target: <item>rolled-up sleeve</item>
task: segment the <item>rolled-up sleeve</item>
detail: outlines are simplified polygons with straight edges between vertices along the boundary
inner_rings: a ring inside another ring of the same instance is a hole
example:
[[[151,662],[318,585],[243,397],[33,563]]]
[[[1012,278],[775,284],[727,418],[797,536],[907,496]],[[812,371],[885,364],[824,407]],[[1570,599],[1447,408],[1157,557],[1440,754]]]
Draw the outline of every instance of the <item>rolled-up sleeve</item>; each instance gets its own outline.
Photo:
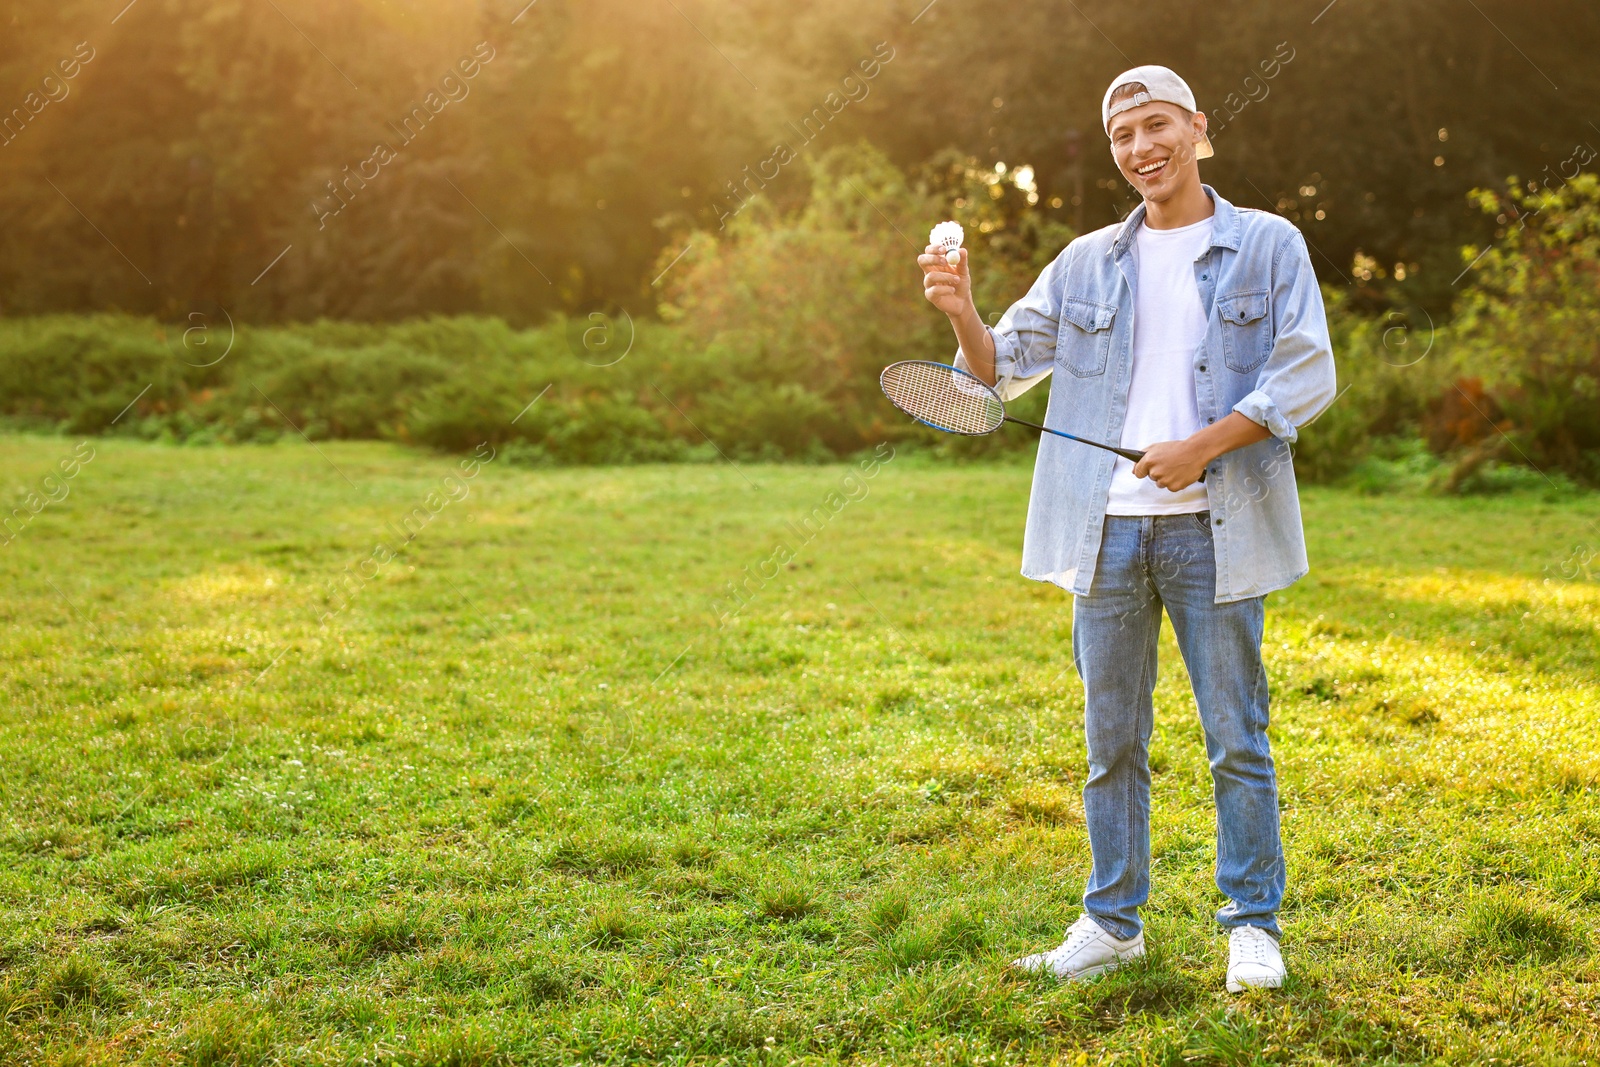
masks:
[[[1311,422],[1331,405],[1337,394],[1335,367],[1323,301],[1302,233],[1295,229],[1284,238],[1274,257],[1271,297],[1276,334],[1273,347],[1253,389],[1232,408],[1265,428],[1276,437],[1291,444],[1297,440],[1299,428]]]
[[[1060,253],[1041,273],[1026,295],[1013,304],[993,326],[987,327],[995,347],[995,388],[1002,400],[1010,401],[1045,379],[1052,371],[1060,324],[1061,299],[1071,246]],[[957,367],[971,371],[965,355],[958,347],[954,362]]]

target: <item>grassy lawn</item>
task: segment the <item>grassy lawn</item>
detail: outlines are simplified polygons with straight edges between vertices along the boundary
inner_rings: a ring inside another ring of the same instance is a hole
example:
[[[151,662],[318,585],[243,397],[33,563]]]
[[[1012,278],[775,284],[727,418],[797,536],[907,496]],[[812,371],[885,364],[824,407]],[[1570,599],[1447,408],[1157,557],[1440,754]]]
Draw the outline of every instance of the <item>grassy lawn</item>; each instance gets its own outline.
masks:
[[[900,455],[851,480],[847,466],[683,466],[537,472],[488,461],[471,480],[449,480],[459,461],[371,443],[186,450],[103,439],[53,502],[0,549],[0,1061],[23,1063],[905,1063],[1596,1062],[1600,1052],[1600,564],[1596,498],[1415,499],[1305,492],[1313,576],[1270,600],[1267,645],[1290,877],[1284,920],[1291,984],[1277,995],[1224,993],[1225,938],[1215,930],[1211,786],[1187,683],[1168,629],[1156,704],[1153,895],[1147,963],[1081,987],[1007,974],[1007,959],[1057,942],[1076,911],[1089,856],[1081,819],[1082,699],[1069,657],[1070,597],[1017,575],[1029,466],[954,466]],[[36,489],[76,440],[0,437],[6,506]],[[751,599],[734,615],[727,585],[750,576]]]

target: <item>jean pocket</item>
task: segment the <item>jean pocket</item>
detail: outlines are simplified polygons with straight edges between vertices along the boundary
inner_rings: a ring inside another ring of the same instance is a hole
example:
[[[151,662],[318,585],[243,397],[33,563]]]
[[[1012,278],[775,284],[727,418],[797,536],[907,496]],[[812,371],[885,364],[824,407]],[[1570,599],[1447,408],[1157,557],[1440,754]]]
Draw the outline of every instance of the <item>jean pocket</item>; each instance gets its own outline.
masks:
[[[1210,510],[1204,510],[1198,512],[1192,513],[1193,518],[1199,529],[1209,535],[1212,532]]]
[[[1221,332],[1226,366],[1236,372],[1249,372],[1260,366],[1270,354],[1273,339],[1270,319],[1268,293],[1265,289],[1226,295],[1218,299],[1218,310],[1222,323]]]

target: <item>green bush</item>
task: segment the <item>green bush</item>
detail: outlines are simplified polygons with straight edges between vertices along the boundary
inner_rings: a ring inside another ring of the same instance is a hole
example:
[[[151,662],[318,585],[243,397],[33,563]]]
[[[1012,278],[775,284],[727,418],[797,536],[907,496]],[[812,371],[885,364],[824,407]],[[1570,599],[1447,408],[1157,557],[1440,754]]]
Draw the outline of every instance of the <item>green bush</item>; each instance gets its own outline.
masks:
[[[1354,462],[1344,479],[1345,483],[1369,495],[1422,492],[1437,488],[1444,475],[1446,465],[1429,450],[1425,442],[1415,437],[1389,437],[1370,443],[1368,454]]]
[[[991,322],[1019,297],[1073,236],[1069,229],[1029,201],[1027,176],[1010,176],[946,154],[914,183],[871,147],[858,144],[824,153],[811,166],[811,196],[793,217],[780,216],[763,201],[752,202],[720,235],[696,234],[693,257],[678,268],[663,314],[690,347],[718,357],[699,364],[711,437],[745,443],[769,440],[785,455],[853,452],[886,441],[918,441],[962,455],[1031,447],[1034,435],[1014,430],[983,439],[952,438],[919,426],[893,410],[878,390],[877,376],[885,364],[904,359],[952,360],[956,346],[945,318],[924,301],[917,262],[933,223],[952,217],[963,224],[973,267],[975,300]],[[1037,389],[1018,403],[1022,417],[1041,416],[1048,390]]]
[[[137,396],[141,411],[173,412],[189,404],[192,392],[206,384],[205,371],[187,366],[168,349],[166,328],[150,320],[109,314],[88,316],[61,315],[2,321],[0,335],[0,413],[20,425],[79,433],[104,433]]]
[[[1560,470],[1591,484],[1600,484],[1600,313],[1600,177],[1582,174],[1554,189],[1531,181],[1524,186],[1512,178],[1504,195],[1477,189],[1473,199],[1501,225],[1500,240],[1474,267],[1475,284],[1463,300],[1453,332],[1462,360],[1473,367],[1506,420],[1505,432],[1514,447],[1509,457],[1545,470]]]
[[[948,154],[912,180],[867,145],[824,152],[809,163],[810,198],[792,214],[754,200],[718,234],[698,233],[674,270],[658,318],[553,321],[520,331],[493,317],[436,317],[387,325],[323,321],[216,335],[146,319],[111,314],[0,320],[0,418],[14,426],[78,433],[116,433],[190,444],[270,442],[281,437],[389,439],[456,451],[490,442],[518,464],[830,459],[890,442],[967,458],[1035,448],[1036,434],[1015,428],[977,439],[938,434],[896,413],[878,392],[877,372],[895,359],[952,359],[955,344],[944,319],[923,300],[915,259],[931,222],[955,216],[967,231],[979,311],[992,323],[1073,236],[1036,198],[1027,175],[982,167]],[[1341,290],[1324,290],[1340,383],[1339,397],[1296,444],[1296,470],[1305,481],[1349,480],[1369,491],[1501,492],[1529,486],[1560,494],[1600,477],[1600,181],[1584,175],[1553,192],[1474,195],[1507,223],[1499,244],[1480,259],[1459,318],[1446,327],[1422,313],[1360,314]],[[1017,399],[1014,414],[1039,422],[1050,394],[1046,385]],[[599,329],[605,355],[586,347]]]
[[[1377,318],[1352,313],[1343,291],[1324,291],[1342,388],[1339,400],[1304,433],[1296,452],[1296,471],[1311,481],[1349,480],[1370,492],[1401,484],[1449,493],[1488,494],[1526,489],[1556,496],[1570,494],[1579,484],[1600,485],[1600,296],[1600,179],[1582,174],[1556,190],[1513,182],[1505,195],[1476,190],[1472,199],[1502,225],[1497,244],[1486,253],[1463,249],[1473,277],[1450,324],[1437,326],[1420,312],[1421,323],[1393,312]]]
[[[1312,482],[1335,482],[1352,474],[1375,449],[1378,459],[1399,458],[1385,453],[1408,447],[1391,442],[1418,440],[1433,400],[1450,387],[1458,372],[1450,359],[1440,330],[1422,314],[1417,322],[1396,312],[1377,319],[1352,312],[1345,292],[1325,286],[1323,293],[1337,370],[1339,392],[1332,406],[1302,431],[1294,450],[1297,476]]]

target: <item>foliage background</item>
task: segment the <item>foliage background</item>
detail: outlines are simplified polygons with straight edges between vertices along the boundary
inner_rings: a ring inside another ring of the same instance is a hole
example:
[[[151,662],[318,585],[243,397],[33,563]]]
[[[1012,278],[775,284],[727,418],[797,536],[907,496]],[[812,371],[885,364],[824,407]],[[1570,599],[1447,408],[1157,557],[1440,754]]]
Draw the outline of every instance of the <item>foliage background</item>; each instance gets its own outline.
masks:
[[[995,318],[1072,235],[1117,221],[1134,203],[1098,132],[1098,101],[1109,76],[1137,62],[1164,61],[1190,77],[1219,148],[1204,177],[1237,204],[1281,212],[1305,231],[1333,318],[1345,395],[1301,446],[1300,467],[1309,478],[1483,490],[1511,466],[1544,472],[1550,487],[1600,480],[1593,329],[1596,129],[1583,106],[1600,88],[1595,10],[1578,0],[1525,5],[1449,0],[1117,5],[1105,0],[772,3],[444,2],[143,0],[114,12],[81,0],[0,15],[0,418],[17,427],[134,434],[193,442],[372,436],[454,448],[493,438],[528,462],[610,462],[733,455],[820,459],[907,437],[958,455],[1032,447],[1027,434],[940,443],[894,419],[874,391],[875,370],[893,358],[948,355],[947,329],[920,299],[912,257],[932,221],[953,215],[969,227],[983,314]],[[437,111],[408,144],[395,131],[432,92]],[[349,179],[382,142],[397,153],[369,182]],[[472,78],[446,79],[471,56],[484,57]],[[591,336],[625,361],[593,358]],[[60,63],[90,55],[65,79]]]
[[[1101,0],[1041,0],[980,5],[960,0],[825,0],[801,6],[758,0],[480,2],[142,0],[119,16],[97,0],[9,6],[0,40],[0,104],[8,113],[80,41],[95,50],[63,100],[50,104],[0,151],[0,299],[8,313],[116,308],[180,320],[194,299],[216,300],[246,319],[402,318],[429,313],[490,312],[522,325],[609,299],[650,302],[659,256],[695,228],[715,228],[728,185],[786,141],[804,158],[863,136],[908,171],[952,149],[979,162],[1033,166],[1043,207],[1080,228],[1108,224],[1133,203],[1098,130],[1098,104],[1108,78],[1137,62],[1163,61],[1188,76],[1218,135],[1207,178],[1239,204],[1279,210],[1305,225],[1330,283],[1350,285],[1357,250],[1391,274],[1395,263],[1418,264],[1409,279],[1435,310],[1448,299],[1460,244],[1481,244],[1492,229],[1463,196],[1514,174],[1538,178],[1596,135],[1586,105],[1600,94],[1594,6],[1581,0],[1523,3],[1371,0],[1122,4]],[[495,59],[323,230],[309,204],[380,139],[399,146],[392,128],[462,58],[487,41]],[[883,42],[894,55],[809,145],[792,129]],[[763,192],[790,207],[806,199],[806,173],[792,166]],[[1082,217],[1075,215],[1071,129],[1081,130]],[[288,244],[295,250],[257,285],[250,282]],[[151,284],[106,246],[88,220],[114,241]],[[930,220],[896,218],[914,236]]]

